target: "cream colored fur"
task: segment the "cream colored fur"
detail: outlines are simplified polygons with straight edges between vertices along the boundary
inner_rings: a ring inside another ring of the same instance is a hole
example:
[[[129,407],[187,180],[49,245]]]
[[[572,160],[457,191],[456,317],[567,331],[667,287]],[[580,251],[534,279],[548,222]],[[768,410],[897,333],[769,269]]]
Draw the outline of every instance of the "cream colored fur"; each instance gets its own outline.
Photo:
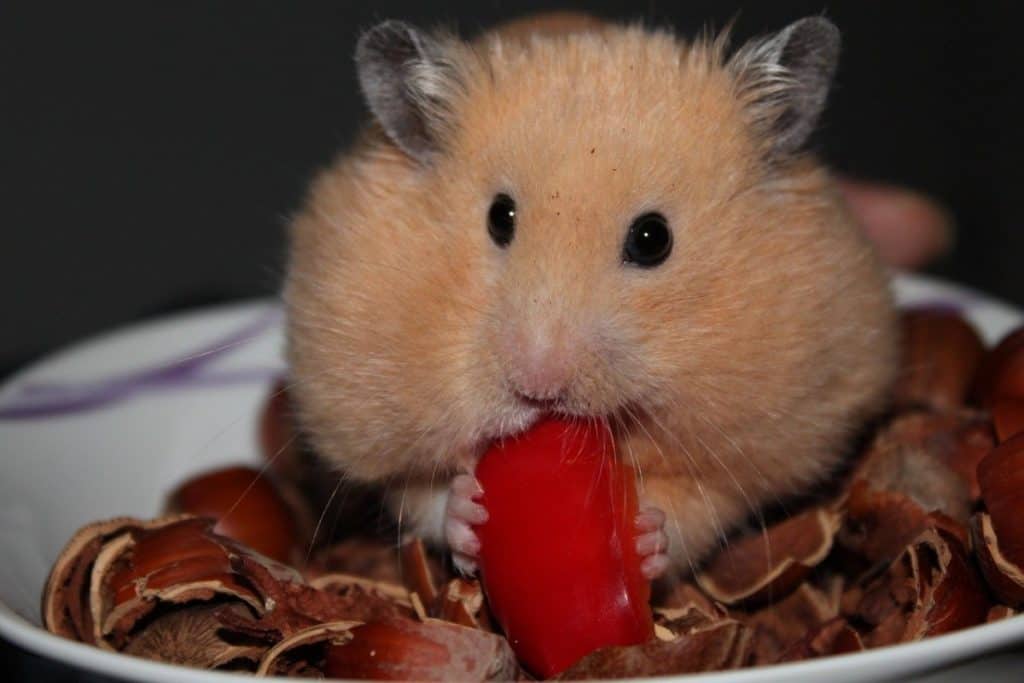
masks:
[[[593,24],[576,32],[488,34],[474,43],[451,45],[460,86],[448,90],[441,153],[428,165],[417,164],[373,129],[317,179],[291,230],[292,249],[286,289],[292,393],[314,444],[348,478],[382,483],[405,495],[406,518],[437,531],[437,504],[426,491],[444,492],[447,477],[470,464],[486,440],[523,428],[537,413],[510,394],[506,377],[515,369],[517,336],[540,332],[573,348],[574,371],[563,408],[574,413],[610,416],[620,433],[622,455],[639,465],[646,494],[668,513],[673,555],[682,567],[703,557],[719,536],[765,505],[810,487],[835,467],[853,432],[879,405],[894,370],[895,334],[886,277],[876,257],[844,211],[828,173],[810,157],[766,164],[770,141],[762,139],[750,98],[716,42],[687,43],[667,32]],[[648,210],[663,213],[674,231],[674,251],[663,265],[646,271],[620,262],[623,240],[632,218]],[[492,244],[486,228],[487,209],[498,191],[517,200],[517,233],[505,251]]]

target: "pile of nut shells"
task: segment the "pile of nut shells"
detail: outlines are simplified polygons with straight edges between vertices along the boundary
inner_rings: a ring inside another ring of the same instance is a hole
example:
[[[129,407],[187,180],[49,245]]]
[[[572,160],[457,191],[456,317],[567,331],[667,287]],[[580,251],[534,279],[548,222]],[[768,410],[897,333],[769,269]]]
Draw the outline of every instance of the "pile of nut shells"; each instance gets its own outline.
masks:
[[[564,679],[631,677],[720,670],[796,661],[913,641],[1012,616],[1024,605],[1024,326],[988,351],[970,323],[952,310],[905,311],[902,373],[885,416],[864,437],[862,449],[829,489],[788,509],[786,515],[737,535],[693,576],[656,587],[652,601],[657,636],[646,644],[595,650],[558,676]],[[51,632],[105,649],[193,667],[306,677],[489,680],[531,679],[488,614],[486,597],[477,582],[456,576],[416,538],[398,544],[393,530],[367,537],[365,529],[380,527],[358,515],[382,510],[373,492],[352,490],[341,504],[315,458],[296,444],[284,391],[278,389],[267,404],[260,429],[269,464],[264,471],[238,466],[205,475],[179,486],[168,498],[167,515],[153,520],[122,518],[87,525],[73,537],[54,565],[43,595],[43,621]]]

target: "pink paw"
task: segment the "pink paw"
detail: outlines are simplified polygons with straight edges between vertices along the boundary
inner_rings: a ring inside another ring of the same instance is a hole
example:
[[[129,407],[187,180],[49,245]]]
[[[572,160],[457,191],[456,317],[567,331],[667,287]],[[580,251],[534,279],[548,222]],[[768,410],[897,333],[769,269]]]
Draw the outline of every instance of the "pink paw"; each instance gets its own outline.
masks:
[[[665,514],[658,508],[649,504],[643,504],[635,519],[635,527],[637,531],[636,550],[642,559],[641,566],[641,573],[649,580],[654,580],[664,575],[670,565],[670,560],[666,552],[668,544],[668,539],[664,529],[666,518]]]
[[[446,508],[444,529],[447,542],[453,554],[453,562],[457,570],[467,576],[475,575],[480,549],[480,541],[472,527],[487,521],[488,514],[485,508],[474,500],[482,494],[483,490],[475,478],[468,474],[460,474],[452,480]]]

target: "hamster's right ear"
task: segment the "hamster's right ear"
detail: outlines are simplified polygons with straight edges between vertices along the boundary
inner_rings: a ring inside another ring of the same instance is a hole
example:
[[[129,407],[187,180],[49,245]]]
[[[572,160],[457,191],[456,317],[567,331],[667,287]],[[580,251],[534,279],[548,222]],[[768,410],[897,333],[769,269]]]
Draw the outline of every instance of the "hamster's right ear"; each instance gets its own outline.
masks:
[[[360,85],[369,109],[392,142],[412,158],[425,164],[438,150],[445,133],[451,125],[453,101],[462,90],[457,58],[460,44],[453,36],[428,34],[406,23],[392,20],[383,22],[365,32],[358,40],[355,57]]]
[[[801,150],[813,130],[824,107],[829,88],[836,69],[840,45],[839,31],[835,25],[823,17],[810,17],[796,21],[778,33],[765,39],[752,41],[739,50],[728,63],[737,77],[741,94],[754,121],[761,133],[770,139],[774,154],[784,156]]]

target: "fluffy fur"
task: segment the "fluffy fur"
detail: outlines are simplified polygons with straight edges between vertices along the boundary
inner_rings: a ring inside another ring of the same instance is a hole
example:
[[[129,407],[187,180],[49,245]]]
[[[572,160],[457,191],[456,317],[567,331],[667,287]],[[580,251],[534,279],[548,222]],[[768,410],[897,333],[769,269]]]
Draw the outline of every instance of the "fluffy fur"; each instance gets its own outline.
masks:
[[[317,179],[294,224],[286,294],[293,396],[316,449],[354,480],[385,483],[401,493],[407,523],[436,538],[440,531],[439,495],[453,472],[470,467],[485,441],[520,430],[535,420],[541,408],[513,391],[532,351],[556,348],[569,378],[551,406],[566,413],[608,416],[618,430],[622,453],[639,467],[645,494],[669,514],[670,551],[681,567],[700,559],[722,534],[768,503],[806,489],[834,468],[854,430],[876,409],[893,374],[896,340],[885,272],[843,209],[828,173],[810,156],[796,154],[780,162],[753,84],[776,85],[787,76],[759,65],[756,45],[727,60],[722,41],[685,42],[668,32],[583,22],[570,30],[542,31],[522,24],[468,43],[445,41],[449,86],[438,93],[444,120],[431,122],[437,148],[428,163],[402,151],[375,126]],[[649,210],[666,215],[674,233],[674,250],[662,266],[645,270],[622,262],[623,241],[632,219]],[[492,198],[502,191],[517,201],[517,228],[513,242],[503,250],[489,239],[485,219]]]

